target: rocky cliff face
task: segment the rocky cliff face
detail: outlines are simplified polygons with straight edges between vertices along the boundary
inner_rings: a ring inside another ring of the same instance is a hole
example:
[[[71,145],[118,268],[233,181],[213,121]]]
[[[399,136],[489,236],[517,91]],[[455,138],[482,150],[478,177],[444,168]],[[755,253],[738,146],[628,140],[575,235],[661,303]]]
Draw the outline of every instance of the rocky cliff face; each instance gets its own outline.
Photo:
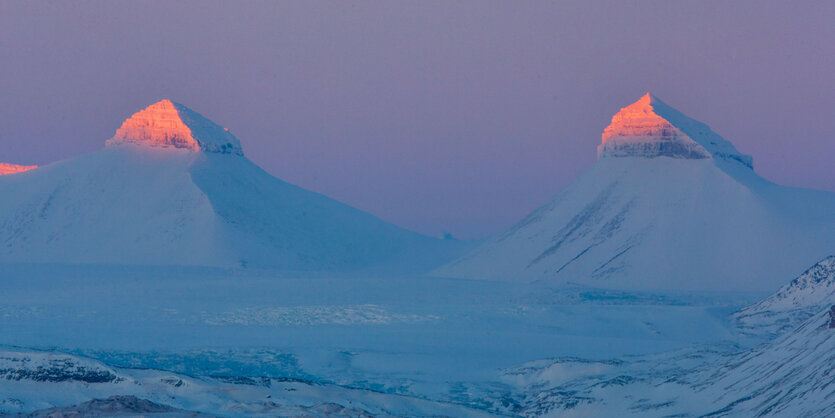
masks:
[[[124,122],[113,137],[106,142],[107,146],[113,146],[127,143],[166,148],[177,148],[216,153],[243,155],[240,143],[231,133],[192,110],[180,104],[167,100],[162,100],[133,115]]]
[[[667,157],[689,159],[706,159],[715,158],[736,160],[752,168],[751,157],[738,152],[730,143],[711,131],[707,125],[689,118],[647,93],[636,102],[622,109],[613,116],[611,124],[606,127],[602,135],[602,142],[598,149],[598,158],[617,157],[642,157],[646,158]]]
[[[654,98],[648,94],[631,105],[621,109],[618,113],[613,116],[611,124],[606,127],[602,135],[602,143],[598,148],[598,158],[631,156],[652,157],[665,156],[669,157],[694,159],[711,158],[710,153],[703,147],[654,111],[652,104]]]
[[[4,175],[13,174],[26,171],[37,168],[37,166],[27,166],[11,164],[4,163],[0,163],[0,175]]]

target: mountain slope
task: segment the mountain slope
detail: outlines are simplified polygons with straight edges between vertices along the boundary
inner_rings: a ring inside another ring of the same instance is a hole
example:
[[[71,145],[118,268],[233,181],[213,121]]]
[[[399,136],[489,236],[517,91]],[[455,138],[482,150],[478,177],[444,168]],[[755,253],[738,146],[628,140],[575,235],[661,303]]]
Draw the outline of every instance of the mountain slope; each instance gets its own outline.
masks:
[[[580,178],[511,229],[495,237],[463,257],[435,271],[441,276],[511,280],[569,282],[619,288],[714,290],[771,290],[790,276],[835,250],[835,194],[778,186],[761,179],[750,168],[750,159],[704,125],[683,115],[649,95],[618,113],[604,132],[599,161]]]
[[[772,313],[772,318],[764,317],[759,325],[769,328],[767,320],[772,319],[780,325],[769,341],[741,351],[737,344],[695,345],[668,352],[601,360],[587,360],[576,358],[543,359],[509,370],[505,375],[507,382],[521,386],[520,396],[509,412],[530,416],[701,416],[780,416],[827,417],[835,414],[835,387],[832,377],[835,370],[835,308],[830,286],[835,258],[829,257],[811,268],[784,288],[741,312]],[[811,313],[787,326],[780,323],[780,316],[788,308],[795,310],[807,308]]]
[[[708,391],[718,396],[714,404],[722,406],[707,416],[733,415],[738,416],[832,416],[835,412],[835,386],[831,375],[835,370],[835,330],[832,326],[833,316],[828,307],[794,329],[772,342],[732,359],[716,373],[705,377],[705,382],[710,385]]]
[[[835,256],[830,256],[820,261],[766,299],[745,308],[734,314],[734,318],[740,328],[746,334],[767,336],[779,334],[797,326],[801,323],[835,303]]]
[[[244,157],[238,140],[225,130],[179,104],[162,101],[128,119],[103,150],[13,176],[0,177],[0,262],[250,266],[295,270],[348,270],[385,266],[419,270],[442,262],[461,244],[428,238],[399,228],[362,211],[272,177]]]

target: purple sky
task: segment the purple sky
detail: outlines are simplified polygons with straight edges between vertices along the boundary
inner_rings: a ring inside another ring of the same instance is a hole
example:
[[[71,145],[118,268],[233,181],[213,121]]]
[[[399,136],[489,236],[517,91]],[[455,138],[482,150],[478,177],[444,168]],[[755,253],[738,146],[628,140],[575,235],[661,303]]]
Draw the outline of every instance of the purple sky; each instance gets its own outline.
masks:
[[[331,2],[18,2],[0,1],[0,162],[43,164],[99,149],[127,116],[164,97],[181,102],[231,130],[241,141],[248,157],[275,176],[359,207],[402,226],[432,235],[447,231],[464,238],[479,237],[505,229],[545,201],[594,163],[599,136],[613,114],[649,91],[686,114],[705,123],[754,158],[755,169],[769,181],[835,191],[835,1],[794,2],[563,2]]]

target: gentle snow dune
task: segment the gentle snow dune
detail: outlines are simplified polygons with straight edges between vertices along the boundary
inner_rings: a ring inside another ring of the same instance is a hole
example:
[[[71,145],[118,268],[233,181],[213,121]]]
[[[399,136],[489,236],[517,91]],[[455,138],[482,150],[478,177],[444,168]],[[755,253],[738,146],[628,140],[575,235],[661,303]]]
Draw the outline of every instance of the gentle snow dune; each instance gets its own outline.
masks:
[[[614,288],[771,291],[809,265],[835,251],[835,193],[778,186],[757,176],[749,166],[750,160],[702,124],[689,119],[665,105],[641,99],[656,107],[624,113],[641,119],[628,123],[616,118],[617,129],[607,129],[600,160],[580,178],[511,229],[496,236],[467,255],[435,271],[440,276],[507,280],[567,282]],[[669,117],[670,122],[654,114],[654,109]]]

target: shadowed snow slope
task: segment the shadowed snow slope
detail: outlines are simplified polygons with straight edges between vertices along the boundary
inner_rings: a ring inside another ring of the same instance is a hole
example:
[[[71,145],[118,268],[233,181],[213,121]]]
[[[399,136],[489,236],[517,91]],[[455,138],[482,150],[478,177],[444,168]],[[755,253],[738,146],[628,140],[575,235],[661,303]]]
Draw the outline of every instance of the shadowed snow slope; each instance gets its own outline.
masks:
[[[110,141],[106,149],[20,174],[0,178],[0,262],[250,266],[296,270],[351,270],[369,267],[381,268],[426,269],[442,263],[462,244],[429,238],[397,227],[364,212],[270,176],[239,153],[240,145],[232,135],[193,112],[177,105],[161,115],[162,120],[146,120],[138,126],[155,126],[151,131],[125,131],[125,122],[118,135],[132,140]],[[190,117],[171,121],[173,109]],[[186,145],[195,140],[197,149]],[[148,109],[136,115],[147,115]]]
[[[809,318],[835,304],[835,256],[830,256],[819,262],[769,297],[755,304],[741,310],[734,315],[737,324],[745,333],[766,336],[778,334],[795,327]]]
[[[599,161],[580,178],[511,229],[486,242],[467,255],[435,271],[441,276],[513,280],[568,282],[619,288],[769,291],[808,266],[835,250],[835,197],[833,193],[778,186],[757,176],[750,167],[750,158],[738,153],[731,144],[710,131],[706,126],[684,116],[647,95],[637,103],[622,110],[604,134]],[[670,116],[661,119],[655,112]]]
[[[832,377],[835,365],[835,329],[830,328],[830,314],[827,309],[814,316],[799,326],[772,342],[734,358],[723,366],[717,373],[705,376],[705,380],[710,386],[705,390],[718,396],[714,404],[725,405],[707,416],[832,416],[835,412],[835,388]]]
[[[811,313],[772,333],[769,341],[743,351],[736,351],[740,346],[718,344],[693,346],[665,353],[623,357],[603,361],[563,358],[540,360],[509,371],[505,376],[509,383],[521,385],[519,407],[512,411],[527,416],[701,416],[723,416],[831,417],[835,412],[835,318],[831,287],[835,257],[830,257],[815,265],[782,289],[760,302],[742,311],[750,314],[771,313],[756,325],[771,329],[770,320],[780,323],[781,316],[790,310],[809,308]]]

